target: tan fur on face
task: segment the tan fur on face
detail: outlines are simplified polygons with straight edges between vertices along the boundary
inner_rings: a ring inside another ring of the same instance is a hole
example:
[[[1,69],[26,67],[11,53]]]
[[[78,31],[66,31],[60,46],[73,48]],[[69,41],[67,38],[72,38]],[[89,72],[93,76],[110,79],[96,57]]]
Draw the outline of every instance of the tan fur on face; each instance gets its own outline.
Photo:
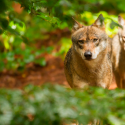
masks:
[[[108,38],[105,32],[104,31],[93,26],[88,26],[90,27],[84,27],[80,29],[74,33],[73,32],[72,39],[74,48],[75,48],[82,57],[84,59],[85,59],[84,54],[86,51],[90,51],[92,54],[92,59],[93,59],[97,58],[98,54],[106,48],[107,44],[107,40]],[[80,48],[78,44],[78,40],[84,40],[84,44],[82,45],[82,49]],[[96,39],[94,38],[98,39],[98,42],[96,43],[93,42],[93,39]]]

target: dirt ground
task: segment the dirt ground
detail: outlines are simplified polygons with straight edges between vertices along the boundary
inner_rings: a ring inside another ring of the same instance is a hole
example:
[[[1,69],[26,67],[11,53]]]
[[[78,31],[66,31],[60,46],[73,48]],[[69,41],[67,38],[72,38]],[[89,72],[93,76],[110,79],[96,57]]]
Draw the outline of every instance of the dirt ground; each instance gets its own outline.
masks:
[[[31,63],[27,64],[26,69],[25,68],[24,72],[12,71],[4,71],[0,73],[0,87],[13,88],[22,88],[26,85],[28,84],[41,85],[47,83],[56,84],[60,84],[69,87],[64,74],[64,68],[63,59],[62,59],[59,57],[55,57],[50,54],[45,53],[40,56],[45,57],[47,63],[45,67],[40,66],[33,63]],[[57,29],[57,30],[50,33],[49,32],[50,37],[45,40],[38,40],[36,47],[39,47],[43,45],[47,47],[48,46],[53,45],[55,46],[53,51],[58,51],[60,47],[57,43],[61,38],[62,36],[65,37],[70,37],[70,31],[67,29],[61,30]],[[114,78],[113,81],[110,87],[110,89],[114,89],[116,88],[116,84]],[[56,37],[56,41],[55,39]]]

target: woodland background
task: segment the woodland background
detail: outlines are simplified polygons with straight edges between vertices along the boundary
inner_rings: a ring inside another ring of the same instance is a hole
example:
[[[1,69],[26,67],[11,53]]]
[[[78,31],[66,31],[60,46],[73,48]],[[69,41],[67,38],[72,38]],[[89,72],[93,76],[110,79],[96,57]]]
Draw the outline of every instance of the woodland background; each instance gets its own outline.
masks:
[[[70,90],[65,78],[63,61],[67,51],[71,46],[71,31],[74,21],[73,23],[72,17],[85,25],[90,25],[93,23],[100,13],[102,13],[105,19],[106,31],[109,37],[113,37],[117,32],[118,26],[118,17],[119,13],[125,19],[125,0],[52,0],[1,0],[0,3],[0,88],[0,125],[15,125],[19,124],[30,125],[49,125],[64,124],[76,119],[81,123],[85,125],[90,121],[96,118],[102,120],[102,124],[121,125],[125,125],[125,90],[104,90],[100,88],[90,88],[83,91],[74,90]],[[110,88],[111,89],[117,88],[114,79]],[[56,85],[58,84],[63,85],[63,86]]]

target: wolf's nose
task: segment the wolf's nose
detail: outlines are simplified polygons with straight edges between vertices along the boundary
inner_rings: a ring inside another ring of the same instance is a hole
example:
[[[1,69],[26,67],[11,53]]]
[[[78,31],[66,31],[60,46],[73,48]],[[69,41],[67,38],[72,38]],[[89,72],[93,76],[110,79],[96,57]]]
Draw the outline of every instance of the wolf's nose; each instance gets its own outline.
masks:
[[[92,57],[92,53],[90,51],[86,51],[84,54],[84,56],[87,58],[85,59],[90,59]]]

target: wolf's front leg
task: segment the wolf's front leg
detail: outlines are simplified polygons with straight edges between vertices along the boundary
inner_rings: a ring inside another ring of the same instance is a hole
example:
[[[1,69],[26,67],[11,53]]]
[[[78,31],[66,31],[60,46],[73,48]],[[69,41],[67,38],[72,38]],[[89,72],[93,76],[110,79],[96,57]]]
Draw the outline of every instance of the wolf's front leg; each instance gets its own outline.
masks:
[[[108,74],[102,78],[98,79],[97,84],[97,86],[101,87],[105,89],[107,88],[107,90],[110,86],[112,82],[112,79],[113,75],[111,74],[108,75]]]
[[[76,74],[73,76],[73,88],[81,88],[81,89],[85,88],[89,86],[89,84],[79,76]]]

